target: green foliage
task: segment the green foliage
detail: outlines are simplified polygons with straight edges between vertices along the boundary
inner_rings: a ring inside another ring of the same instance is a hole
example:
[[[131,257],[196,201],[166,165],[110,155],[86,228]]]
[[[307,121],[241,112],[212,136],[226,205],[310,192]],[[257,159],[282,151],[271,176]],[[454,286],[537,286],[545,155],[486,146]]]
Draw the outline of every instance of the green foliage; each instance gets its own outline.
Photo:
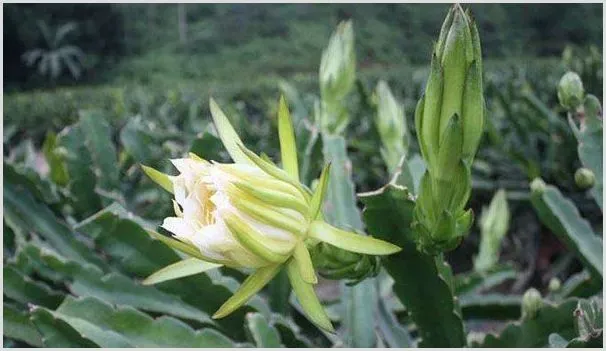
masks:
[[[602,109],[599,101],[594,95],[587,95],[584,100],[584,117],[582,120],[580,128],[577,127],[572,116],[569,115],[568,121],[578,142],[578,150],[579,158],[583,166],[587,168],[593,172],[595,177],[595,186],[592,187],[591,193],[600,208],[603,209],[603,144]]]
[[[541,221],[555,233],[570,249],[574,251],[590,271],[595,278],[601,280],[603,276],[603,246],[602,241],[593,231],[590,225],[586,220],[582,218],[578,210],[570,200],[563,196],[558,189],[550,185],[545,185],[541,179],[536,179],[532,185],[532,190],[531,201]]]
[[[440,272],[433,257],[417,250],[410,228],[415,204],[407,190],[395,184],[389,184],[375,192],[366,194],[361,198],[365,205],[364,214],[364,219],[369,229],[369,233],[385,240],[398,244],[403,250],[399,253],[385,257],[383,264],[394,280],[394,291],[405,305],[409,315],[419,330],[421,341],[419,346],[432,347],[461,347],[465,345],[465,337],[462,319],[457,309],[453,294],[447,278]],[[414,269],[402,269],[402,267],[414,267]]]
[[[335,226],[357,230],[361,230],[363,226],[359,211],[356,207],[354,187],[351,177],[350,163],[347,158],[345,139],[339,136],[334,136],[322,133],[324,160],[332,164],[332,170],[330,177],[329,187],[324,206],[324,212],[329,222]],[[371,278],[351,287],[341,284],[343,296],[342,302],[345,308],[344,324],[346,345],[353,347],[374,347],[376,342],[374,327],[368,327],[368,321],[372,320],[376,306],[376,289]],[[348,260],[337,260],[344,263],[353,260],[360,261],[360,255],[342,251],[341,255],[352,257]],[[359,274],[355,271],[366,266],[357,264],[347,274],[360,280]]]
[[[271,325],[267,321],[264,316],[258,313],[251,313],[246,316],[246,327],[255,346],[261,348],[271,348],[282,347],[278,331]]]
[[[52,79],[58,78],[63,72],[67,68],[73,78],[78,79],[82,72],[85,55],[79,47],[68,44],[67,39],[70,33],[77,30],[77,26],[74,22],[67,23],[59,27],[54,32],[45,22],[39,21],[37,24],[39,28],[46,47],[42,48],[34,48],[23,53],[22,58],[28,68],[36,64],[38,73],[43,76],[47,76]]]
[[[521,16],[516,6],[504,10],[500,5],[472,5],[482,42],[487,123],[477,156],[469,166],[472,191],[467,206],[478,214],[494,196],[494,216],[490,205],[460,247],[445,255],[429,255],[417,250],[411,226],[426,167],[417,142],[420,132],[409,120],[424,89],[429,66],[409,65],[409,59],[426,64],[445,6],[287,5],[271,8],[188,4],[188,44],[146,52],[136,37],[129,48],[143,53],[112,67],[112,74],[125,74],[107,86],[66,88],[4,95],[4,346],[87,347],[338,347],[489,346],[493,347],[602,346],[601,187],[601,103],[589,95],[567,121],[557,102],[557,83],[566,69],[578,72],[587,92],[601,92],[601,60],[595,50],[564,52],[564,60],[540,59],[495,61],[490,59],[528,45],[526,39],[510,39],[507,24],[517,12],[518,25],[539,14]],[[189,152],[220,163],[230,161],[210,120],[208,96],[215,96],[246,146],[267,152],[259,160],[281,159],[290,171],[298,167],[301,181],[311,190],[323,189],[326,173],[317,180],[326,160],[332,163],[322,217],[337,227],[363,232],[402,246],[403,252],[382,258],[351,253],[309,237],[312,264],[319,273],[316,304],[326,309],[336,333],[324,332],[310,321],[289,286],[285,269],[243,307],[225,319],[213,320],[211,316],[238,289],[248,272],[196,262],[196,250],[185,252],[163,230],[151,232],[174,211],[168,193],[145,176],[141,164],[170,175],[175,173],[167,158],[183,157]],[[341,55],[350,58],[328,82],[317,76],[321,50],[330,36],[331,25],[345,17],[353,18],[351,37],[356,36],[356,48]],[[117,6],[130,21],[130,34],[148,29],[151,35],[171,37],[173,30],[152,34],[173,20],[150,16],[151,27],[144,26],[137,5]],[[274,129],[284,130],[284,106],[276,102],[281,90],[289,104],[296,142],[275,137]],[[596,184],[587,194],[575,185],[575,171],[582,166],[595,173]],[[322,125],[322,103],[337,105],[333,126]],[[528,310],[521,293],[531,287],[543,293]],[[298,151],[298,161],[279,153],[280,143]],[[528,189],[528,181],[540,176],[549,184]],[[169,5],[150,5],[168,15],[177,10]],[[475,257],[490,264],[473,269]],[[543,40],[531,50],[549,51]],[[560,288],[547,287],[547,281],[562,281]],[[365,209],[361,217],[356,190]],[[204,22],[193,22],[208,10]],[[92,27],[78,25],[83,35]],[[225,37],[228,47],[216,44]],[[539,8],[553,16],[549,6]],[[298,19],[288,20],[295,11]]]
[[[155,319],[131,307],[115,307],[96,298],[79,298],[67,297],[55,312],[38,307],[52,318],[63,322],[70,326],[76,332],[90,340],[100,347],[163,347],[170,346],[223,347],[237,346],[225,336],[215,330],[203,330],[197,331],[183,323],[170,317],[163,317]]]
[[[560,304],[555,306],[545,305],[539,309],[534,317],[510,324],[497,336],[491,334],[487,335],[481,343],[471,343],[476,347],[544,347],[548,346],[548,338],[551,333],[556,332],[566,338],[570,338],[575,334],[573,318],[573,312],[578,302],[577,298],[564,301]]]

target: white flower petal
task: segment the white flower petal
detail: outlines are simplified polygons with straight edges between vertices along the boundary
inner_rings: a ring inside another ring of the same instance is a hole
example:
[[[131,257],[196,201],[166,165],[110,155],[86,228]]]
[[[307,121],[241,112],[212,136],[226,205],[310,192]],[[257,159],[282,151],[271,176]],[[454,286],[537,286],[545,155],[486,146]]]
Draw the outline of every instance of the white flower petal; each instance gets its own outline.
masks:
[[[162,227],[167,230],[174,234],[176,237],[190,240],[196,233],[197,229],[192,223],[191,221],[187,221],[182,218],[173,217],[169,217],[164,219]]]

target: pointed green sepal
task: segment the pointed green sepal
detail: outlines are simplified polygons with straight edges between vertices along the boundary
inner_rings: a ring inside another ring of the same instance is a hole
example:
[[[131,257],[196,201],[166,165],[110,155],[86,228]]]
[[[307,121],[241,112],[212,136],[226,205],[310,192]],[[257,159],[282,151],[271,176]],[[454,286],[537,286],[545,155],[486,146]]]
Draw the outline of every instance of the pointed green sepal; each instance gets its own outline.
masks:
[[[316,220],[311,223],[308,235],[312,238],[319,240],[348,251],[373,255],[387,255],[395,253],[402,249],[395,245],[369,236],[365,236],[342,230],[335,227],[325,222]]]
[[[176,250],[198,259],[209,262],[219,264],[226,264],[218,260],[207,257],[201,254],[201,252],[194,246],[190,244],[184,242],[161,234],[151,230],[145,230],[152,238],[159,240],[168,246]]]
[[[255,186],[249,182],[235,180],[231,182],[237,189],[253,197],[273,206],[292,209],[304,215],[308,215],[309,208],[306,202],[302,198],[294,196],[291,194],[282,192],[276,189],[273,189],[269,187],[263,187]]]
[[[166,281],[180,278],[201,273],[222,266],[221,264],[212,263],[200,260],[196,258],[187,258],[165,267],[152,274],[141,283],[144,285],[151,285]]]
[[[462,121],[462,127],[464,136],[463,147],[463,157],[471,162],[475,155],[483,133],[484,127],[484,114],[483,107],[484,103],[482,81],[482,76],[481,67],[478,61],[474,60],[470,67],[469,67],[463,92]]]
[[[189,152],[188,155],[189,155],[191,159],[201,162],[203,162],[207,163],[209,162],[205,160],[194,153],[193,152]]]
[[[454,114],[449,120],[440,141],[437,163],[436,162],[435,178],[440,179],[448,180],[452,179],[455,170],[462,158],[463,136],[463,132],[460,115]]]
[[[443,210],[441,214],[438,217],[438,219],[433,226],[433,229],[431,233],[431,237],[436,241],[445,241],[451,238],[455,232],[455,228],[456,222],[451,213],[447,210]]]
[[[260,177],[252,176],[251,170],[244,170],[240,167],[234,164],[215,164],[215,166],[237,178],[231,182],[237,182],[244,183],[255,188],[269,189],[291,195],[301,200],[302,203],[307,203],[305,198],[301,193],[299,189],[292,184],[273,177]]]
[[[251,163],[257,166],[262,170],[269,175],[288,183],[294,186],[303,194],[306,199],[309,198],[309,194],[303,189],[300,183],[292,178],[288,173],[269,162],[264,160],[253,152],[240,143],[238,146],[241,150],[245,156],[247,156]]]
[[[318,280],[317,279],[311,259],[310,254],[307,248],[303,242],[299,242],[295,247],[293,255],[294,259],[297,261],[297,265],[299,268],[302,279],[306,282],[310,284],[317,284]]]
[[[273,166],[278,167],[275,163],[265,152],[261,152],[259,156],[260,156],[260,158],[270,164],[275,165]]]
[[[174,194],[172,179],[171,181],[171,176],[168,175],[154,169],[154,168],[146,166],[141,163],[141,167],[145,174],[153,181],[167,191]]]
[[[320,178],[319,182],[315,191],[312,196],[310,207],[311,219],[317,219],[318,215],[321,211],[322,203],[326,193],[328,186],[331,165],[329,162],[323,169]]]
[[[456,219],[456,233],[459,233],[459,235],[465,235],[470,230],[474,220],[474,215],[473,208],[472,210],[471,208],[466,211],[460,216]]]
[[[295,138],[291,117],[284,96],[281,96],[279,102],[278,119],[278,123],[280,146],[283,169],[294,179],[298,181],[299,177],[297,153]]]
[[[219,136],[224,146],[235,163],[251,164],[249,158],[245,156],[237,145],[242,143],[242,142],[235,130],[224,113],[220,108],[213,98],[210,98],[209,104],[212,117]]]
[[[278,209],[272,207],[258,201],[243,192],[239,192],[238,196],[234,196],[230,198],[231,203],[235,208],[256,220],[264,224],[282,229],[300,236],[304,234],[302,226],[305,225],[288,213],[283,212]]]
[[[301,277],[299,268],[296,260],[291,260],[287,265],[287,272],[292,288],[299,303],[303,309],[306,315],[314,324],[323,329],[332,333],[334,329],[314,290],[313,285],[305,282]]]
[[[223,217],[223,218],[226,225],[241,245],[249,250],[256,255],[267,261],[275,263],[281,263],[288,259],[289,255],[293,248],[292,244],[271,239],[263,235],[236,215],[230,214]]]
[[[433,54],[430,69],[430,75],[427,82],[425,93],[423,97],[423,108],[418,112],[422,113],[414,118],[419,121],[415,123],[422,128],[417,131],[422,151],[426,153],[426,159],[430,170],[434,169],[439,148],[440,134],[441,107],[443,102],[444,78],[444,72],[438,58]]]
[[[258,269],[245,280],[239,288],[215,313],[212,317],[214,319],[222,318],[228,315],[247,302],[250,298],[264,287],[279,271],[281,267],[280,265],[270,265],[272,266],[263,267]]]

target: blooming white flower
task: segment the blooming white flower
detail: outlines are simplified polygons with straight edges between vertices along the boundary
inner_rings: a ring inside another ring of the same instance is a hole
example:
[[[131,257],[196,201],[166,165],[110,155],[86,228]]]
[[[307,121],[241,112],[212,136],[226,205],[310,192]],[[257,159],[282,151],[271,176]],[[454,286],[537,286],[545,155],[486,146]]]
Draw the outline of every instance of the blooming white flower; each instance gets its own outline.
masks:
[[[328,183],[329,165],[324,168],[317,187],[313,193],[299,182],[294,135],[287,107],[283,99],[280,103],[279,128],[283,169],[246,149],[224,114],[211,98],[211,112],[221,140],[235,163],[227,164],[206,161],[193,154],[188,158],[170,160],[180,173],[176,176],[170,176],[143,165],[144,173],[161,186],[175,195],[173,200],[175,216],[164,219],[162,227],[173,234],[174,239],[149,230],[153,237],[193,257],[164,268],[148,277],[143,283],[151,284],[199,273],[223,265],[236,268],[246,268],[255,270],[227,302],[214,314],[214,318],[225,317],[242,305],[264,286],[284,267],[301,306],[313,323],[332,332],[332,326],[313,289],[317,281],[308,247],[321,241],[348,251],[374,255],[385,255],[397,252],[400,248],[392,244],[367,236],[358,235],[332,226],[322,220],[321,205]]]
[[[243,189],[242,183],[260,184],[264,183],[275,186],[273,190],[283,196],[291,196],[298,199],[303,208],[305,200],[300,192],[291,185],[273,179],[257,167],[244,164],[225,164],[211,163],[195,157],[171,160],[181,174],[171,179],[175,196],[175,209],[176,217],[167,217],[161,226],[176,236],[179,240],[192,244],[206,257],[212,260],[236,267],[258,268],[270,265],[272,262],[256,255],[240,243],[227,222],[240,221],[251,227],[254,232],[259,234],[264,241],[276,243],[274,250],[286,257],[293,250],[298,238],[297,234],[279,227],[264,222],[262,217],[246,211],[247,206],[242,203],[279,213],[294,223],[305,223],[305,216],[296,210],[288,208],[279,208],[270,204],[264,204]]]

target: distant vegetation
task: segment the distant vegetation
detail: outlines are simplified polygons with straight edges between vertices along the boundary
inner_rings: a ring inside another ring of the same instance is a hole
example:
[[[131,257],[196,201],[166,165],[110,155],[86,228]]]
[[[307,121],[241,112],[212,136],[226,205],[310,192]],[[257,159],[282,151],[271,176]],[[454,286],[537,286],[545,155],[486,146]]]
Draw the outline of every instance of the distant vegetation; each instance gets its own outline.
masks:
[[[237,73],[238,78],[250,80],[266,74],[292,75],[299,72],[316,73],[321,50],[334,26],[342,19],[350,18],[354,20],[359,71],[379,65],[382,70],[426,62],[434,39],[447,8],[446,4],[423,5],[419,4],[286,4],[280,5],[244,4],[82,4],[8,4],[4,13],[4,89],[10,91],[49,87],[49,80],[38,73],[36,67],[27,68],[21,55],[44,44],[44,40],[36,23],[42,21],[55,28],[74,21],[79,29],[69,34],[69,41],[86,54],[82,75],[77,81],[67,69],[55,82],[61,85],[125,82],[149,83],[188,80],[225,80]],[[600,4],[472,4],[471,8],[479,24],[484,51],[489,58],[515,58],[533,56],[559,56],[568,43],[602,45],[602,13]]]

